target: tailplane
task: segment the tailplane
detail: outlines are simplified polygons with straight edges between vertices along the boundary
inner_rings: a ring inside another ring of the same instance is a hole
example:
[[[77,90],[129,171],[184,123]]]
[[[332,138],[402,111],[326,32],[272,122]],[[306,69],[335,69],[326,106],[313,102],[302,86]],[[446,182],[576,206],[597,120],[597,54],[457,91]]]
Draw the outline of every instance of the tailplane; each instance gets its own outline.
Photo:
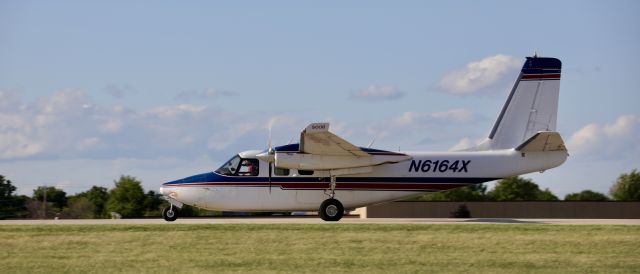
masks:
[[[492,129],[488,139],[473,150],[488,150],[516,148],[540,132],[552,132],[556,130],[556,126],[561,70],[561,61],[555,58],[539,57],[528,57],[514,86]]]
[[[558,132],[542,131],[537,133],[514,149],[523,153],[530,152],[542,152],[563,151],[567,151],[563,140]]]

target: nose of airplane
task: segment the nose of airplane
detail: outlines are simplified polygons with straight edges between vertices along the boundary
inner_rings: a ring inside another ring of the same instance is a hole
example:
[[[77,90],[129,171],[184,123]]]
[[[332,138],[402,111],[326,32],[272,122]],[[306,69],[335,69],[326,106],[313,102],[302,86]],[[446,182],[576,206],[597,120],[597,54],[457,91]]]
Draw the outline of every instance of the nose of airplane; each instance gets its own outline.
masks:
[[[161,185],[159,191],[161,195],[166,196],[173,196],[177,195],[177,192],[180,186],[190,185],[196,183],[200,183],[213,181],[216,179],[216,175],[212,172],[196,175],[184,178],[179,180],[173,181],[168,182]]]
[[[164,196],[167,196],[168,194],[167,188],[163,186],[161,186],[159,190],[159,193]]]

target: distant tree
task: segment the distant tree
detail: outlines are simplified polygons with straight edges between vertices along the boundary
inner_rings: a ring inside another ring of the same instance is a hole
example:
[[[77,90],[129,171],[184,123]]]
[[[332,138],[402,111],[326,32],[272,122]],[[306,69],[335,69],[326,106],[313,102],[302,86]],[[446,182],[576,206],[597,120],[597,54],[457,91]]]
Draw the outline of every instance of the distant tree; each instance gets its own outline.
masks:
[[[52,186],[41,186],[34,190],[33,199],[41,202],[44,201],[46,191],[46,201],[52,205],[53,209],[56,213],[61,212],[64,207],[67,206],[67,196],[65,191],[58,189]]]
[[[84,192],[79,193],[74,196],[80,198],[82,197],[87,199],[87,201],[91,203],[93,209],[91,218],[107,218],[108,214],[106,211],[106,205],[109,195],[107,188],[94,185],[92,188]]]
[[[552,193],[550,189],[546,188],[537,193],[537,200],[540,201],[557,201],[560,199]]]
[[[145,211],[144,216],[150,217],[161,216],[161,211],[164,206],[168,206],[168,202],[165,201],[167,200],[162,199],[160,194],[158,194],[153,191],[148,191],[145,195],[144,203],[144,207]]]
[[[409,201],[482,201],[486,200],[486,191],[487,187],[483,184],[474,184],[476,185],[471,185],[440,192],[422,195],[414,198],[409,199]]]
[[[61,214],[61,218],[78,219],[84,219],[93,218],[94,214],[94,206],[87,198],[74,196],[74,197],[69,198],[68,203],[68,207],[64,208]]]
[[[115,187],[109,191],[109,195],[106,206],[107,212],[118,212],[123,218],[140,217],[144,216],[145,207],[144,209],[145,195],[141,183],[135,177],[122,175],[118,181],[115,181]]]
[[[576,193],[571,193],[566,195],[564,199],[564,200],[569,201],[606,201],[610,199],[605,195],[601,193],[592,191],[593,190],[583,190],[583,191]]]
[[[28,217],[35,219],[42,219],[51,218],[58,213],[54,208],[53,203],[49,202],[48,201],[45,207],[43,201],[38,200],[29,198],[26,201],[25,205],[28,211]]]
[[[629,173],[624,173],[619,176],[617,180],[611,188],[609,192],[610,196],[616,200],[623,201],[640,201],[640,174],[635,168]]]
[[[0,174],[0,198],[4,199],[8,197],[11,197],[13,193],[17,189],[12,183],[10,180],[6,180],[4,176]]]
[[[13,194],[17,189],[10,180],[6,180],[4,176],[0,175],[0,219],[13,218],[20,218],[25,217],[28,213],[25,204],[27,197],[22,195],[18,196]]]
[[[487,193],[490,199],[497,201],[544,201],[559,200],[549,189],[540,190],[539,186],[529,179],[522,178],[518,176],[510,177],[498,181],[494,188]]]

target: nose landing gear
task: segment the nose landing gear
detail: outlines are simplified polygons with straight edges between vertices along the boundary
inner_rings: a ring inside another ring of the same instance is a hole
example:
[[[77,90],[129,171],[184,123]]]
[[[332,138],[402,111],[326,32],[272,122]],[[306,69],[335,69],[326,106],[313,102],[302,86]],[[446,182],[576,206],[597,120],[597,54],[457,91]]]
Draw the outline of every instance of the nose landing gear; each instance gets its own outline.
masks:
[[[174,205],[170,205],[170,206],[163,209],[162,214],[163,217],[165,221],[173,222],[174,221],[178,218],[179,213],[178,208],[173,206]]]

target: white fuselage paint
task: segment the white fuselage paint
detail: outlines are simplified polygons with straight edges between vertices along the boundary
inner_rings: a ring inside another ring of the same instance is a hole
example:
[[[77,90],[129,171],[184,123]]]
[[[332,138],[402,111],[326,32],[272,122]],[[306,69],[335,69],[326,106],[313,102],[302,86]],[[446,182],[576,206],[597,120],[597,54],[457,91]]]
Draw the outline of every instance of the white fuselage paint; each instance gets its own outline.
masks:
[[[491,151],[431,152],[405,153],[413,158],[399,163],[374,166],[370,173],[362,174],[338,176],[335,198],[341,201],[346,209],[352,209],[373,204],[400,199],[416,195],[438,191],[444,189],[402,189],[390,190],[363,182],[358,182],[372,187],[355,189],[341,189],[341,178],[369,178],[377,183],[388,186],[403,184],[408,180],[417,185],[427,185],[436,186],[440,184],[456,185],[456,179],[460,179],[460,186],[468,185],[475,178],[485,181],[550,169],[561,165],[566,159],[568,155],[566,151],[522,153],[513,149],[504,149]],[[276,181],[280,178],[289,178],[289,183],[295,183],[296,178],[309,183],[309,178],[314,178],[319,181],[323,178],[329,177],[329,171],[317,171],[311,176],[299,175],[295,172],[288,176],[272,176],[274,181],[271,187],[265,184],[268,177],[268,163],[260,161],[259,175],[251,178],[261,178],[265,180],[259,185],[250,183],[236,182],[241,177],[216,175],[218,184],[207,184],[211,182],[197,182],[189,184],[165,184],[160,189],[161,194],[182,203],[210,210],[231,211],[316,211],[321,202],[328,198],[323,189],[304,190],[300,189],[283,189]],[[458,160],[457,171],[441,168],[433,172],[434,161],[453,163]],[[239,154],[245,158],[255,158],[256,152],[247,152]],[[232,185],[222,185],[227,177]],[[469,161],[462,171],[462,161]],[[326,182],[315,184],[328,185]],[[438,182],[446,179],[446,183]],[[435,183],[429,183],[431,179]],[[430,161],[427,166],[426,161]]]

